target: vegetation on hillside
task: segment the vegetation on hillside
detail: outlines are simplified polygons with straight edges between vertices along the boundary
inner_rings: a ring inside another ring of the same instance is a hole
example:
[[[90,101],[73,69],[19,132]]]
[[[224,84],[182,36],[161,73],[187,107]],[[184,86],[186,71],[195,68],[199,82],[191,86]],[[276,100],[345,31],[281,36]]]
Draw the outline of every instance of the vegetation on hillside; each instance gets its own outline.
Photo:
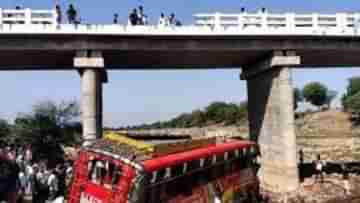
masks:
[[[213,102],[202,110],[198,109],[190,113],[184,113],[168,121],[163,122],[159,121],[154,123],[135,126],[129,127],[127,128],[134,129],[151,129],[174,128],[180,128],[201,127],[218,124],[225,125],[233,125],[245,123],[247,120],[247,102],[243,102],[239,104],[230,103],[222,102]]]

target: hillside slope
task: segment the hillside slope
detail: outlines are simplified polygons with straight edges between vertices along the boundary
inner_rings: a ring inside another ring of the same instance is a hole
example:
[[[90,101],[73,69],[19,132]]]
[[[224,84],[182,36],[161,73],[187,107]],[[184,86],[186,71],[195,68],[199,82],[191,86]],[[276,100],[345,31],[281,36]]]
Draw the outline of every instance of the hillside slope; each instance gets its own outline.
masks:
[[[297,136],[298,150],[302,149],[304,152],[305,160],[309,161],[314,160],[317,154],[321,155],[323,159],[341,161],[360,160],[360,128],[352,126],[352,124],[349,120],[349,115],[346,113],[338,111],[326,111],[322,112],[310,113],[296,120],[296,132]]]

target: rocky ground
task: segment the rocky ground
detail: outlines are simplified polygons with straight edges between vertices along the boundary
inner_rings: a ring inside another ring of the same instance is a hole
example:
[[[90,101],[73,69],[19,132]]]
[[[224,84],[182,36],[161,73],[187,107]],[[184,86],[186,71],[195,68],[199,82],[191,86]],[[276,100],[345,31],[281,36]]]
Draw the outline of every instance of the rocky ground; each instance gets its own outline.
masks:
[[[350,175],[349,182],[351,188],[348,194],[346,192],[344,181],[341,175],[336,174],[326,175],[323,183],[315,181],[314,177],[307,178],[301,185],[298,191],[290,194],[266,194],[271,197],[273,203],[360,203],[360,176],[353,174]]]

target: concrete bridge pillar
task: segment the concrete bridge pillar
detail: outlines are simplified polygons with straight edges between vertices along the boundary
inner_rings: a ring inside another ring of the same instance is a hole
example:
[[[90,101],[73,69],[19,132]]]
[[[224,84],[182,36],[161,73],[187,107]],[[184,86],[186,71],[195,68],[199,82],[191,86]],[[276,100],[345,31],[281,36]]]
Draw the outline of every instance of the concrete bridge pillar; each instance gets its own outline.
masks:
[[[78,70],[80,74],[81,78],[81,120],[83,129],[83,133],[84,145],[88,144],[92,140],[103,137],[102,136],[102,84],[107,82],[107,75],[104,69],[104,61],[102,57],[101,52],[93,51],[78,51],[74,60],[74,65]]]
[[[290,66],[295,66],[300,64],[300,57],[295,55],[295,52],[289,51],[275,51],[272,55],[258,63],[243,67],[241,78],[247,80],[250,135],[251,139],[259,143],[260,149],[260,162],[261,166],[258,175],[263,189],[280,193],[293,191],[297,189],[299,184],[297,161],[296,139],[294,122],[293,91]]]

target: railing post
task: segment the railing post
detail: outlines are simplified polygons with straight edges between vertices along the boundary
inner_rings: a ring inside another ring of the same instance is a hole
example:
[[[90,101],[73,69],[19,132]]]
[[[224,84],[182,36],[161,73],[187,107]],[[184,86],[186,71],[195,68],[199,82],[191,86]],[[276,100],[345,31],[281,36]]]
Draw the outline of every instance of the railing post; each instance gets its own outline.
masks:
[[[359,23],[360,17],[359,13],[355,13],[354,16],[354,29],[356,34],[358,34],[359,25],[360,25]]]
[[[267,27],[267,12],[265,12],[267,11],[263,12],[260,14],[261,18],[261,27],[262,29],[266,29]]]
[[[315,13],[313,13],[312,16],[312,26],[317,32],[318,28],[318,20],[319,14]]]
[[[52,11],[51,9],[52,17],[52,23],[50,23],[54,26],[52,27],[56,29],[60,28],[60,25],[59,25],[57,20],[58,16],[58,14],[54,8]]]
[[[31,14],[31,10],[28,8],[27,7],[24,11],[25,23],[27,25],[31,25],[32,24],[31,21],[31,16],[32,18]]]
[[[216,12],[214,16],[214,28],[215,30],[219,30],[221,25],[220,18],[220,13]]]
[[[289,30],[293,30],[295,27],[295,14],[293,13],[288,13],[284,14],[286,15],[286,28]]]
[[[241,29],[245,28],[244,27],[244,19],[243,14],[239,14],[238,17],[238,27]]]
[[[336,13],[336,26],[338,30],[344,30],[344,29],[346,26],[346,14],[344,13]]]

